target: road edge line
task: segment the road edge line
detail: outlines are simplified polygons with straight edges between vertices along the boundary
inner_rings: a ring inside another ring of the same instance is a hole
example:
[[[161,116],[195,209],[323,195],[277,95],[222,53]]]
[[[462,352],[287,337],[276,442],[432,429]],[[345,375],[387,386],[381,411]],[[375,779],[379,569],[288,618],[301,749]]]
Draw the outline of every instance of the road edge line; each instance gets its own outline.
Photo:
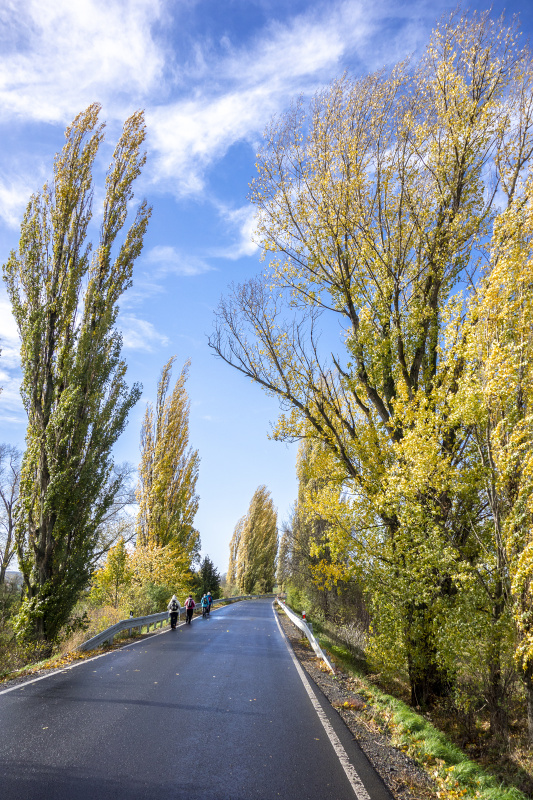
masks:
[[[356,796],[357,800],[372,800],[354,766],[350,761],[345,749],[340,741],[316,696],[303,669],[293,652],[287,637],[280,623],[273,604],[272,608],[278,627],[300,678],[323,727]]]
[[[89,658],[79,660],[67,666],[54,669],[46,674],[18,683],[13,686],[6,689],[0,689],[0,696],[33,683],[49,678],[95,660],[121,651],[130,647],[142,644],[146,644],[146,640],[137,640],[95,655]],[[157,632],[153,632],[149,638],[151,639],[155,637],[169,632],[171,628],[165,628]],[[177,627],[184,625],[186,623],[181,623]]]

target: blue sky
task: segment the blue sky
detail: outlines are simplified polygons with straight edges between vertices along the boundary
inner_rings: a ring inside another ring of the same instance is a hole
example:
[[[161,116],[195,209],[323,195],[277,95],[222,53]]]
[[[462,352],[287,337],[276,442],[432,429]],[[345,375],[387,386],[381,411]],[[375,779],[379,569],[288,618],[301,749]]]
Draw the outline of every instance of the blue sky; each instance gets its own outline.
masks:
[[[202,458],[198,488],[201,499],[196,521],[204,550],[222,572],[226,571],[229,540],[238,518],[243,515],[258,484],[269,486],[282,522],[296,497],[295,447],[268,441],[268,432],[277,415],[277,404],[231,368],[216,360],[206,345],[215,306],[229,284],[246,280],[261,270],[260,253],[252,241],[254,221],[247,194],[263,132],[273,114],[282,113],[298,95],[309,97],[341,73],[364,74],[422,50],[436,21],[456,6],[455,2],[344,1],[323,3],[310,0],[25,0],[0,0],[0,263],[17,244],[19,223],[28,199],[50,177],[54,154],[62,147],[64,128],[77,113],[95,101],[101,102],[108,135],[94,176],[100,181],[123,120],[137,108],[146,109],[148,161],[135,195],[147,197],[154,210],[142,257],[137,262],[132,289],[122,298],[120,319],[129,380],[143,383],[143,395],[115,452],[116,460],[139,463],[139,429],[146,402],[152,400],[161,366],[175,353],[179,366],[190,357],[191,442]],[[18,338],[3,286],[0,290],[0,440],[23,446],[26,423],[19,396]],[[493,15],[520,13],[526,37],[533,31],[533,5],[528,0],[493,3]],[[489,4],[473,2],[468,7],[483,9]]]

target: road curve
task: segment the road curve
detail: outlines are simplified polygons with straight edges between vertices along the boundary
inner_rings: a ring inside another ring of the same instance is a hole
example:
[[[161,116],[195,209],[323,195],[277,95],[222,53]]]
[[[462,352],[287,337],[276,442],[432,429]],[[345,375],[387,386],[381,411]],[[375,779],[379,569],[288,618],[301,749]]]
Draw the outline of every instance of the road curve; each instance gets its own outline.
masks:
[[[273,800],[278,797],[293,800],[390,800],[391,796],[358,747],[344,723],[313,684],[305,684],[278,624],[270,602],[255,599],[216,610],[209,619],[197,618],[192,625],[165,632],[39,680],[0,694],[0,788],[5,800]]]

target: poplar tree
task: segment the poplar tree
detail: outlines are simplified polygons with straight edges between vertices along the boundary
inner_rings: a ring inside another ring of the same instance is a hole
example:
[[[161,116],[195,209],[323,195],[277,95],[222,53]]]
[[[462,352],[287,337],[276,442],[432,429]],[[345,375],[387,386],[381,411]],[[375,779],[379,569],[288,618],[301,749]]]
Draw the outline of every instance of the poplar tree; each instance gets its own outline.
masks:
[[[271,495],[266,486],[262,485],[258,487],[253,496],[241,532],[238,549],[236,576],[240,591],[244,594],[250,594],[255,588],[261,593],[268,593],[272,591],[275,581],[275,572],[277,548],[278,544],[277,535],[277,514],[272,501]]]
[[[89,582],[100,525],[112,503],[121,481],[113,475],[111,450],[124,428],[130,410],[141,394],[137,383],[130,390],[125,382],[126,364],[121,358],[122,337],[116,326],[119,297],[131,285],[133,265],[141,250],[151,210],[143,200],[122,242],[117,239],[125,224],[134,184],[145,162],[143,112],[135,112],[125,123],[107,173],[98,237],[94,247],[86,240],[93,209],[93,165],[104,136],[104,125],[98,122],[100,106],[95,103],[78,115],[66,131],[64,148],[55,158],[53,180],[31,197],[23,220],[18,251],[13,251],[2,270],[21,339],[22,397],[28,420],[16,530],[18,562],[24,577],[25,597],[18,619],[19,635],[53,642],[66,622],[81,592]]]
[[[235,527],[229,546],[230,552],[226,581],[230,586],[235,587],[237,584],[237,570],[239,555],[240,542],[246,517],[245,516],[240,519]]]
[[[472,431],[481,464],[480,481],[492,519],[492,558],[488,565],[492,576],[492,620],[499,627],[500,637],[491,642],[493,667],[491,680],[496,688],[502,681],[502,647],[500,640],[505,635],[502,623],[510,616],[515,628],[515,662],[527,696],[529,739],[533,743],[533,286],[533,172],[531,168],[524,186],[524,202],[508,208],[497,221],[492,241],[490,266],[471,305],[470,314],[464,333],[461,355],[467,365],[461,378],[455,412]],[[494,715],[503,716],[502,702]]]
[[[190,362],[186,362],[172,390],[169,394],[172,366],[175,360],[174,355],[164,367],[158,384],[156,405],[148,404],[146,410],[141,431],[141,458],[137,494],[139,505],[138,528],[138,543],[142,545],[165,546],[169,545],[187,559],[190,566],[199,554],[200,537],[193,524],[199,501],[196,489],[200,461],[198,451],[189,446],[189,419],[190,403],[185,386]]]
[[[291,562],[291,531],[290,526],[284,523],[282,529],[282,533],[276,563],[276,582],[282,592],[286,586],[292,575]]]

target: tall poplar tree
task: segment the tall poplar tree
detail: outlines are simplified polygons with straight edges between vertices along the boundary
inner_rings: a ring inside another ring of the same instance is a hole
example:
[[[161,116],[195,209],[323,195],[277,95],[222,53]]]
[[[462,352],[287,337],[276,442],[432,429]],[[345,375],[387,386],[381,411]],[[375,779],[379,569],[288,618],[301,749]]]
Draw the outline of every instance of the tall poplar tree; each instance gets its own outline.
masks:
[[[164,546],[171,545],[192,564],[199,553],[200,537],[193,524],[199,501],[196,491],[200,458],[197,451],[189,447],[189,417],[190,403],[185,386],[188,375],[189,362],[185,363],[172,390],[169,395],[172,366],[176,357],[172,357],[163,368],[158,386],[155,408],[149,403],[146,409],[141,432],[141,460],[137,493],[140,508],[138,519],[138,544]]]
[[[509,207],[496,223],[492,242],[490,267],[471,306],[471,314],[465,329],[461,355],[467,365],[461,379],[455,412],[472,429],[482,468],[481,473],[483,488],[492,519],[492,560],[489,564],[492,577],[492,619],[501,631],[506,616],[512,615],[515,631],[515,660],[527,697],[529,738],[533,745],[533,283],[533,168],[525,184],[525,201],[519,205]],[[501,646],[499,640],[492,640],[492,683],[502,682]]]
[[[239,542],[236,572],[236,576],[240,591],[244,594],[250,594],[255,588],[262,593],[272,592],[275,580],[276,557],[278,545],[277,532],[277,514],[269,490],[263,485],[258,487],[253,496],[242,529]]]
[[[237,585],[237,572],[240,542],[246,517],[242,517],[236,525],[229,545],[230,553],[226,580],[229,585],[233,587]]]
[[[104,135],[104,125],[98,122],[100,106],[95,103],[79,114],[67,129],[65,146],[55,159],[53,181],[31,197],[23,220],[18,250],[12,252],[2,271],[21,339],[22,396],[28,419],[25,453],[22,468],[16,535],[19,565],[24,576],[25,597],[18,620],[19,634],[53,643],[68,618],[81,592],[89,582],[100,526],[121,483],[113,474],[111,451],[125,425],[129,411],[141,395],[137,384],[129,389],[125,381],[126,364],[121,358],[122,337],[116,326],[119,297],[131,285],[133,265],[141,250],[151,210],[143,200],[121,244],[117,239],[126,222],[134,182],[144,164],[145,125],[142,112],[136,112],[126,121],[107,173],[99,235],[94,247],[86,240],[93,207],[93,164]]]

